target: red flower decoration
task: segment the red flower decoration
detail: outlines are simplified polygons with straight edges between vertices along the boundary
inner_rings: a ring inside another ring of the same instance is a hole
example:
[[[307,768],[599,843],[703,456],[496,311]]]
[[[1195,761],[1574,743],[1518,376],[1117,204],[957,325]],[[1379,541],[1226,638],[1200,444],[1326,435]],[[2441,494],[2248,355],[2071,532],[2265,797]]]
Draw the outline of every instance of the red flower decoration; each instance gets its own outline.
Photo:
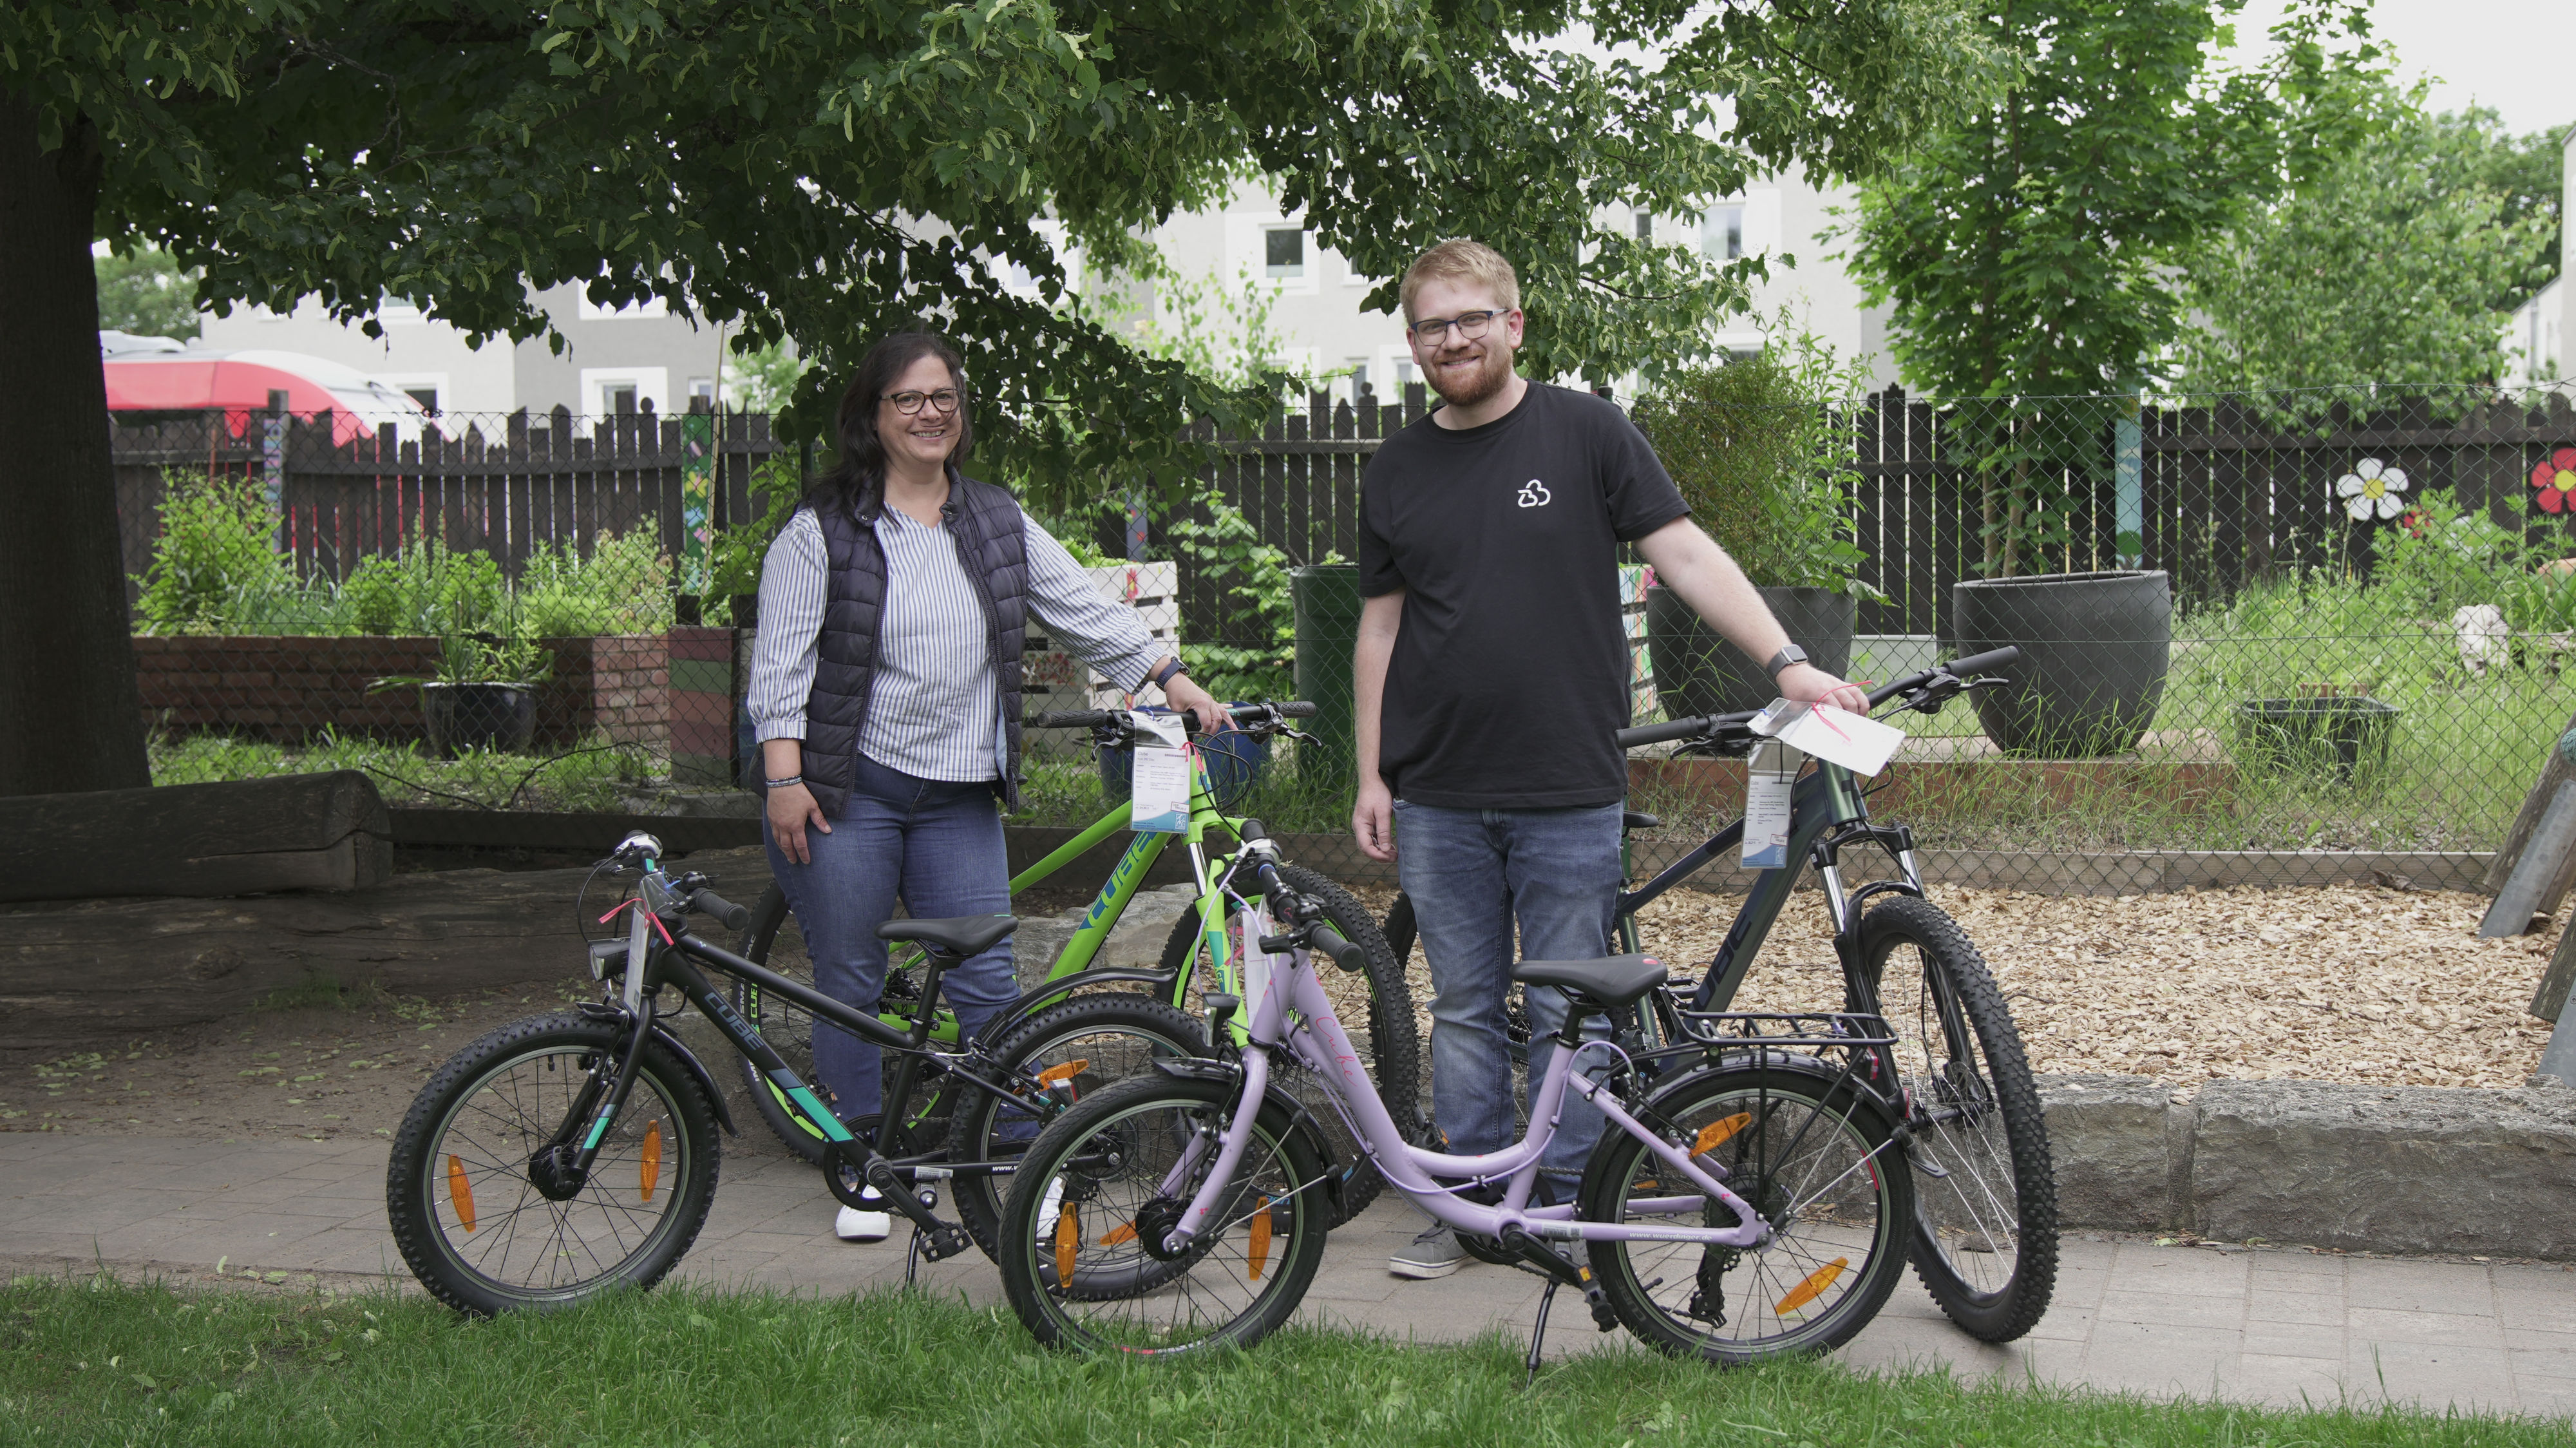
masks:
[[[2548,459],[2536,465],[2530,476],[2531,485],[2538,490],[2537,502],[2543,511],[2553,514],[2567,511],[2571,503],[2571,495],[2576,493],[2576,447],[2563,447],[2554,451]]]

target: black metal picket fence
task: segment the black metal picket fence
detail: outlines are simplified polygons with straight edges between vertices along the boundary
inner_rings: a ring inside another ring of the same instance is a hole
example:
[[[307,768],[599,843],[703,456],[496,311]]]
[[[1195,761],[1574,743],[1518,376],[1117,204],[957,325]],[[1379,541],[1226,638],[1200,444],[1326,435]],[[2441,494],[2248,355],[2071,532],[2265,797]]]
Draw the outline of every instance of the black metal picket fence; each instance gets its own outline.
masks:
[[[1979,859],[2062,860],[2075,885],[2136,886],[2148,860],[2249,852],[2283,880],[2351,870],[2320,851],[2379,852],[2430,878],[2457,878],[2498,842],[2576,699],[2561,665],[2576,638],[2576,602],[2539,563],[2576,551],[2576,417],[2559,391],[2391,395],[2310,406],[2303,398],[2063,399],[1942,405],[1889,391],[1831,411],[1833,444],[1814,469],[1858,539],[1857,598],[1800,639],[1856,676],[1889,677],[1957,647],[2015,641],[2034,652],[2017,693],[1921,720],[1878,806],[1915,821],[1928,847]],[[337,416],[195,415],[118,428],[115,453],[146,705],[165,781],[350,765],[373,769],[399,803],[525,812],[731,811],[747,632],[733,600],[756,574],[761,469],[792,485],[813,461],[756,414],[573,416],[445,417],[414,431]],[[1348,651],[1359,605],[1351,572],[1360,482],[1380,440],[1425,415],[1419,386],[1401,400],[1312,398],[1253,437],[1206,437],[1217,460],[1145,530],[1145,559],[1100,570],[1099,585],[1240,690],[1317,696],[1318,743],[1281,750],[1256,805],[1286,824],[1327,835],[1346,817],[1349,780]],[[1657,598],[1632,558],[1625,593],[1640,714],[1730,706],[1727,655]],[[1731,762],[1672,760],[1637,764],[1637,801],[1700,823],[1741,797]],[[1039,817],[1097,812],[1097,772],[1060,750],[1040,758]],[[2021,578],[2161,573],[2121,612]],[[1115,693],[1069,660],[1038,660],[1041,703],[1097,703]],[[507,704],[462,686],[511,682],[537,682]],[[1258,568],[1227,540],[1260,545]]]

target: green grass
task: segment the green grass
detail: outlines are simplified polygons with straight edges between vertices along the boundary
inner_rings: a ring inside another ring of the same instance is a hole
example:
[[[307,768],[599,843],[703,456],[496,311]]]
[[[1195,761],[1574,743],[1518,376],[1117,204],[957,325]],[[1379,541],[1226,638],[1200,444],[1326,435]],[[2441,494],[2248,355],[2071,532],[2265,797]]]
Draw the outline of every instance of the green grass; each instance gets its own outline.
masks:
[[[1005,1312],[890,1292],[836,1299],[661,1289],[553,1315],[470,1322],[416,1297],[121,1286],[108,1280],[18,1279],[0,1301],[0,1444],[250,1444],[253,1448],[361,1444],[1065,1445],[1069,1448],[1303,1443],[1566,1444],[1997,1445],[2562,1445],[2565,1425],[2375,1407],[2285,1411],[2112,1396],[2025,1385],[1970,1386],[1941,1373],[1865,1376],[1828,1361],[1728,1372],[1615,1348],[1547,1369],[1524,1391],[1518,1342],[1500,1336],[1458,1347],[1412,1347],[1347,1333],[1289,1331],[1248,1352],[1180,1366],[1081,1358],[1037,1350]]]
[[[149,744],[154,784],[177,784],[353,769],[370,774],[389,805],[400,807],[508,808],[584,812],[621,810],[621,797],[647,778],[655,762],[642,750],[597,739],[574,750],[527,754],[471,750],[450,761],[431,758],[414,745],[327,736],[301,747],[208,734],[174,738],[157,735]]]

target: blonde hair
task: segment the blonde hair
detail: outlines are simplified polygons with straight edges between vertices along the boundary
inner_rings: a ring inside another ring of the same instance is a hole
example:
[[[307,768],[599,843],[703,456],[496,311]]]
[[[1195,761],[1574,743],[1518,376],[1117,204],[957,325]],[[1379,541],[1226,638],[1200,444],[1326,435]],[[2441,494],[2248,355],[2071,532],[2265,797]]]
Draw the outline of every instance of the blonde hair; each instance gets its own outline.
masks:
[[[1422,286],[1436,279],[1485,284],[1503,309],[1516,310],[1520,304],[1517,276],[1510,262],[1494,249],[1470,238],[1452,238],[1438,243],[1420,255],[1405,272],[1400,285],[1401,304],[1408,326],[1413,321],[1415,299]]]

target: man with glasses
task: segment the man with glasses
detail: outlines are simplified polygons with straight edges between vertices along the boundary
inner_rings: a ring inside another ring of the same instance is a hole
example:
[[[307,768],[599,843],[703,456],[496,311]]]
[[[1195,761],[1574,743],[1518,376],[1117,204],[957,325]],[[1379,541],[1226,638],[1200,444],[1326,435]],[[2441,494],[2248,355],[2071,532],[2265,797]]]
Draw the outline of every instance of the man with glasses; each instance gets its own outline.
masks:
[[[1734,562],[1700,530],[1643,436],[1609,399],[1520,378],[1512,362],[1525,330],[1515,271],[1496,251],[1472,240],[1445,240],[1408,268],[1400,289],[1414,359],[1445,405],[1384,442],[1365,474],[1357,545],[1364,601],[1355,660],[1358,774],[1353,830],[1366,855],[1397,862],[1433,979],[1433,1106],[1449,1152],[1497,1152],[1516,1136],[1505,1003],[1514,959],[1582,959],[1602,955],[1613,923],[1626,769],[1613,732],[1629,723],[1630,659],[1620,607],[1617,546],[1633,542],[1658,579],[1750,657],[1766,661],[1783,696],[1864,710],[1863,691],[1808,664]],[[1598,1112],[1569,1092],[1560,1128],[1542,1164],[1541,1200],[1567,1198],[1601,1128]],[[1390,1259],[1397,1276],[1441,1278],[1464,1259],[1452,1232],[1436,1225]],[[1567,1005],[1559,991],[1528,990],[1531,1082],[1543,1079]]]

